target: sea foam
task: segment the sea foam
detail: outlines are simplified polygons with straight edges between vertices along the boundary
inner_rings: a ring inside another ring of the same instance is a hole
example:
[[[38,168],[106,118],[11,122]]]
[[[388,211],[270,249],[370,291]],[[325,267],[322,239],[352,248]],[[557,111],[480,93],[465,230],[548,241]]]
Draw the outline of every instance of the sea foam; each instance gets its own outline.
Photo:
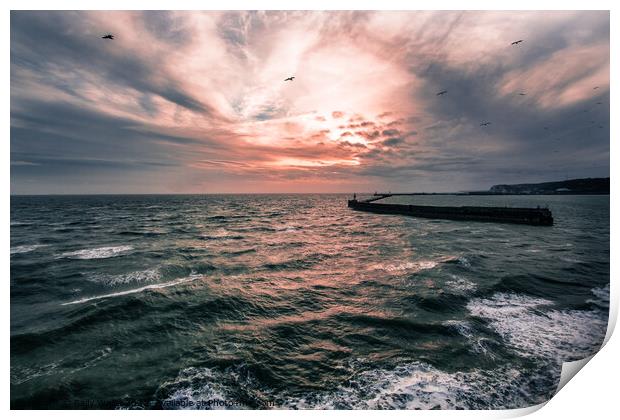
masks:
[[[99,248],[85,249],[61,254],[58,258],[81,259],[102,259],[114,257],[127,254],[127,253],[135,248],[129,245],[124,245],[122,246],[103,247]]]
[[[156,284],[147,285],[139,288],[121,291],[118,292],[83,298],[68,302],[62,303],[63,306],[83,303],[95,300],[99,300],[109,298],[123,296],[138,293],[149,290],[156,290],[174,286],[196,280],[202,277],[201,275],[193,274],[193,275],[168,282]]]
[[[543,402],[551,396],[555,378],[546,378],[550,389],[547,394],[534,391],[534,385],[531,377],[510,366],[505,366],[492,370],[475,369],[467,372],[445,372],[423,362],[411,362],[388,369],[370,369],[359,366],[355,367],[355,373],[345,382],[330,391],[309,391],[302,394],[285,391],[276,392],[262,384],[247,370],[231,367],[221,370],[214,368],[184,368],[176,378],[161,385],[159,392],[166,400],[193,402],[193,405],[186,404],[183,408],[198,408],[195,402],[207,400],[238,400],[239,391],[248,392],[244,400],[257,402],[257,405],[271,402],[274,408],[295,409],[463,409],[520,408]],[[247,408],[236,406],[231,408]]]
[[[38,244],[34,244],[30,245],[24,245],[13,247],[10,248],[10,255],[15,254],[26,253],[31,252],[39,248],[47,246],[48,245]]]
[[[605,335],[608,320],[601,311],[567,310],[553,309],[551,300],[510,293],[496,293],[492,297],[472,299],[466,306],[472,316],[486,319],[490,325],[515,352],[524,357],[542,359],[558,363],[585,358],[597,351]]]
[[[372,269],[383,270],[389,272],[408,272],[413,273],[425,270],[433,269],[442,263],[454,261],[458,261],[458,257],[452,256],[443,256],[436,259],[432,259],[413,261],[396,264],[377,264],[371,267]]]
[[[151,269],[140,271],[136,271],[115,275],[98,273],[88,274],[86,277],[89,281],[110,286],[114,286],[132,283],[144,283],[157,281],[161,279],[161,274],[158,268]]]

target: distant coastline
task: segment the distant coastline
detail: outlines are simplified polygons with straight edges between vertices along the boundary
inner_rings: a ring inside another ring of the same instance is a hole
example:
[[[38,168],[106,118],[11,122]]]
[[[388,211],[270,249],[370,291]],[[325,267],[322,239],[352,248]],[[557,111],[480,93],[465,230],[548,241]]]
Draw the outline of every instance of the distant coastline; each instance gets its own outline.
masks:
[[[610,194],[610,177],[605,178],[590,178],[574,179],[562,181],[537,183],[533,184],[503,184],[495,185],[490,188],[489,193],[495,194],[528,195],[570,194]]]
[[[403,195],[610,195],[610,177],[605,178],[587,178],[538,183],[522,184],[498,184],[493,186],[488,190],[472,191],[450,192],[428,192],[406,193],[374,193],[375,196],[384,195],[396,196]]]

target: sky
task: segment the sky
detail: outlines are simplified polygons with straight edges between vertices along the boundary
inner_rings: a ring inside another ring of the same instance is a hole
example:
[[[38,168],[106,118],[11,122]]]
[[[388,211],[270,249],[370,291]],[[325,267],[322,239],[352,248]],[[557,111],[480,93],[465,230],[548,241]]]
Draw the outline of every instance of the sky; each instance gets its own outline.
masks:
[[[573,178],[609,176],[609,100],[610,32],[608,11],[424,11],[420,12],[218,11],[87,11],[11,11],[11,129],[11,194],[374,192],[446,192],[487,189],[495,184],[551,181]],[[115,40],[100,38],[110,32]]]

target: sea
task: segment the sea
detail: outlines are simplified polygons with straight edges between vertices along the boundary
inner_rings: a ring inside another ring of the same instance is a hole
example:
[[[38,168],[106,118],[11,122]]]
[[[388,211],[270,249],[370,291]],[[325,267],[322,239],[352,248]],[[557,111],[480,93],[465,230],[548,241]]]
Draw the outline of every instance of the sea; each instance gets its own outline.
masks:
[[[609,196],[562,195],[546,196],[425,196],[391,197],[383,201],[415,204],[550,207],[556,223],[550,227],[426,219],[348,210],[345,194],[262,195],[159,195],[11,196],[10,209],[10,399],[12,408],[61,409],[85,408],[118,409],[503,409],[527,407],[547,401],[557,389],[562,363],[590,356],[600,348],[608,326],[610,273]]]

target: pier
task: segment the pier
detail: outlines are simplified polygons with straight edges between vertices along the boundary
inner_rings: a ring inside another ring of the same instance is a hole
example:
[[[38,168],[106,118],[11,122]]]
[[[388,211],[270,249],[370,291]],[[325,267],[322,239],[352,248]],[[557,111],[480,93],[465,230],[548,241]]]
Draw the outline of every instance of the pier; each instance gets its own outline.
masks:
[[[553,226],[553,217],[551,211],[547,208],[488,207],[478,206],[449,206],[430,206],[376,203],[376,201],[395,195],[428,195],[419,193],[399,194],[379,194],[375,193],[371,198],[359,201],[355,198],[348,201],[348,207],[354,210],[385,214],[394,214],[435,219],[461,220],[487,222],[522,224],[544,226]]]

